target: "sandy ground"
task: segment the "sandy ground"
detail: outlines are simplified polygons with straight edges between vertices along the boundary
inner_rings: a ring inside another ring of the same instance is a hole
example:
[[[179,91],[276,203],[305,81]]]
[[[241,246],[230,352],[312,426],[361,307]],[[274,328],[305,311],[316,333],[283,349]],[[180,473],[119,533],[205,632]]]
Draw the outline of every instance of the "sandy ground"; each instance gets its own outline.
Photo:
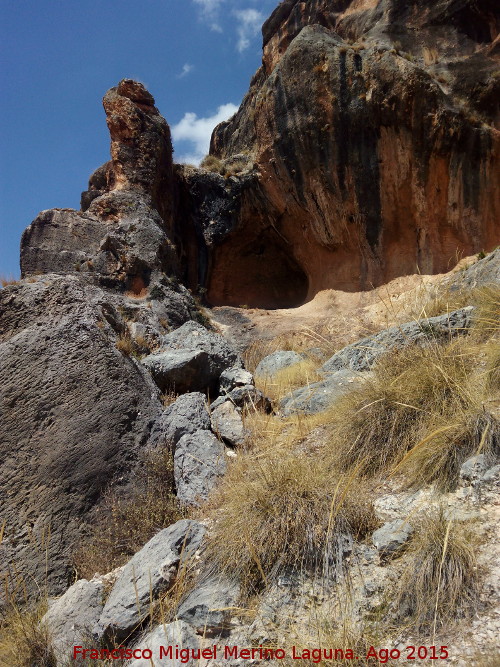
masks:
[[[364,292],[345,292],[334,290],[325,290],[318,293],[313,300],[297,308],[272,310],[217,307],[210,310],[210,314],[226,337],[241,351],[258,339],[266,340],[294,332],[310,333],[312,347],[316,343],[326,343],[334,351],[362,337],[402,322],[411,320],[417,316],[426,317],[419,310],[426,297],[443,279],[475,261],[474,256],[463,260],[448,274],[439,274],[431,276],[413,275],[400,277],[383,286]]]

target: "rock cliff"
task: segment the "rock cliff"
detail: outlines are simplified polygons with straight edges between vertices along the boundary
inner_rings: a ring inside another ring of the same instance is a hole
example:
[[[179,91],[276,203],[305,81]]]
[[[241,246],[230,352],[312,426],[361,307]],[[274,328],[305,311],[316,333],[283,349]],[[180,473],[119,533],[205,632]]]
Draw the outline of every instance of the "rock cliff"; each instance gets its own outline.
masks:
[[[216,304],[290,305],[286,287],[292,280],[296,303],[327,287],[350,290],[366,289],[417,270],[427,274],[447,270],[459,256],[490,248],[499,242],[499,132],[498,7],[489,0],[477,2],[403,2],[399,0],[310,0],[285,0],[263,26],[263,64],[254,77],[248,93],[235,117],[215,128],[210,153],[224,160],[235,154],[246,154],[253,165],[252,180],[237,197],[239,203],[224,237],[212,242],[207,283],[209,300]]]

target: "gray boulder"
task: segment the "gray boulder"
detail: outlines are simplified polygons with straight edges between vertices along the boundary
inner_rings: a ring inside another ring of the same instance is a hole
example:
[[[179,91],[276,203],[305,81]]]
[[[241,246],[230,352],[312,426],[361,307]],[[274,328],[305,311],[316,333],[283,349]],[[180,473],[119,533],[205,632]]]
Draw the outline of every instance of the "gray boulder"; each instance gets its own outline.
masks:
[[[500,247],[499,247],[482,259],[476,262],[464,270],[458,272],[453,275],[449,282],[449,286],[451,290],[463,288],[473,288],[500,284]]]
[[[200,645],[200,640],[190,625],[180,619],[172,623],[159,625],[152,631],[142,636],[132,649],[149,649],[152,653],[152,659],[142,657],[131,660],[125,664],[137,667],[179,667],[186,665],[193,667],[199,664],[199,660],[193,660],[190,656],[187,660],[181,655],[176,659],[176,647],[180,650],[191,649],[197,650]],[[169,650],[173,651],[170,659]]]
[[[304,361],[304,357],[301,355],[293,351],[289,351],[279,350],[267,356],[260,361],[255,371],[255,375],[270,378],[274,376],[280,371],[288,367],[295,365]]]
[[[210,492],[217,482],[219,478],[225,474],[227,465],[224,445],[210,432],[203,429],[192,434],[184,435],[178,442],[175,450],[174,461],[174,476],[178,498],[183,504],[196,505],[201,501],[206,500]]]
[[[155,382],[162,391],[173,390],[179,393],[190,391],[204,390],[210,382],[208,367],[208,356],[206,352],[199,350],[168,350],[168,351],[150,355],[142,359],[142,363],[147,370],[149,370]]]
[[[129,561],[120,574],[113,587],[102,612],[96,630],[97,635],[110,639],[121,641],[140,625],[151,613],[151,600],[155,600],[161,593],[169,589],[174,581],[179,564],[193,555],[200,545],[206,530],[202,524],[189,520],[181,520],[158,533]]]
[[[153,446],[169,445],[175,446],[182,437],[187,434],[192,434],[200,430],[210,430],[211,424],[210,416],[208,412],[206,398],[204,394],[196,392],[180,395],[175,402],[168,406],[160,417],[153,426],[150,440]]]
[[[239,408],[255,409],[267,412],[271,412],[272,408],[270,400],[258,389],[252,385],[244,385],[246,386],[237,387],[228,393],[217,398],[210,406],[211,413],[228,400],[234,405]]]
[[[49,609],[42,619],[41,623],[47,627],[55,657],[58,665],[66,665],[74,645],[84,645],[89,639],[103,609],[105,592],[103,583],[99,581],[88,581],[84,579],[78,581],[66,591],[62,597],[49,603]]]
[[[49,274],[0,290],[0,401],[2,416],[0,420],[0,504],[7,527],[0,549],[0,572],[7,577],[11,562],[21,572],[28,587],[48,589],[50,596],[66,591],[72,575],[71,555],[82,536],[83,524],[107,487],[113,487],[115,479],[130,480],[141,451],[148,442],[151,424],[163,411],[156,387],[148,374],[135,360],[116,349],[117,334],[110,324],[118,327],[120,316],[104,291],[76,277]]]
[[[467,307],[448,314],[408,323],[385,330],[373,336],[365,338],[344,348],[331,357],[320,369],[323,373],[332,373],[345,368],[349,368],[356,371],[365,371],[370,369],[378,357],[391,349],[400,348],[410,344],[419,344],[424,345],[431,340],[442,340],[466,333],[471,326],[474,307]]]
[[[220,376],[224,370],[234,367],[242,367],[242,361],[238,354],[220,334],[210,331],[197,322],[191,321],[163,337],[162,344],[168,350],[180,350],[199,351],[205,353],[208,357],[202,384],[213,390],[217,388]]]
[[[292,392],[283,398],[280,403],[280,411],[285,417],[294,414],[314,414],[326,410],[341,397],[356,388],[363,379],[364,375],[348,369],[344,369],[328,375],[324,380],[296,389]]]
[[[212,430],[223,440],[233,447],[240,445],[244,442],[245,436],[245,431],[241,415],[238,410],[231,401],[226,401],[214,410],[211,415]]]
[[[218,576],[211,576],[204,579],[192,590],[180,605],[177,612],[177,618],[190,624],[198,634],[210,637],[228,634],[231,627],[231,618],[237,605],[240,593],[238,584],[222,575]]]
[[[406,543],[412,534],[413,529],[407,521],[399,519],[387,523],[373,533],[372,540],[374,545],[383,557],[389,557],[395,555]]]
[[[190,391],[210,391],[215,393],[218,389],[220,376],[223,371],[234,366],[241,366],[241,360],[236,352],[230,346],[221,335],[209,331],[199,323],[190,321],[171,333],[162,337],[161,342],[163,348],[161,352],[147,357],[142,360],[143,365],[151,372],[155,381],[162,390],[173,388],[180,393]]]
[[[466,460],[461,467],[459,476],[461,480],[468,482],[476,481],[480,479],[489,467],[489,463],[486,456],[483,453],[472,457]]]
[[[251,373],[245,369],[237,367],[233,367],[222,372],[219,383],[219,389],[221,394],[227,393],[231,391],[235,388],[247,385],[254,385],[254,379]]]

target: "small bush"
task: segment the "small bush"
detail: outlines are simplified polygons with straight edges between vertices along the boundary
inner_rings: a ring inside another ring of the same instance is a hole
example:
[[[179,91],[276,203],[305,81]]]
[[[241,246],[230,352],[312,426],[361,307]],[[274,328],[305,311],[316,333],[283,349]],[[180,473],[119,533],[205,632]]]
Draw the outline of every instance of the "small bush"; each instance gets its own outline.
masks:
[[[395,594],[395,605],[400,623],[419,632],[430,631],[434,634],[437,629],[452,620],[472,614],[477,607],[479,598],[479,574],[476,558],[476,541],[470,528],[458,522],[447,521],[441,512],[439,515],[427,518],[422,522],[411,543],[408,561]]]
[[[220,159],[213,155],[208,155],[200,162],[200,167],[206,170],[214,173],[218,173],[224,175],[225,171],[223,163]]]
[[[96,573],[104,574],[123,564],[160,530],[174,523],[183,516],[174,494],[173,465],[171,451],[167,448],[162,451],[150,452],[145,457],[143,468],[135,482],[133,492],[127,497],[121,497],[115,492],[106,493],[93,522],[88,527],[88,537],[74,555],[73,560],[79,578],[92,578]]]
[[[233,464],[213,498],[215,524],[213,538],[208,548],[208,557],[216,569],[238,574],[246,593],[252,593],[276,578],[279,574],[291,570],[307,570],[324,572],[339,565],[338,549],[340,540],[346,535],[362,537],[376,525],[373,509],[363,489],[353,477],[337,475],[327,469],[320,457],[310,458],[302,454],[268,451],[266,456],[242,456]]]

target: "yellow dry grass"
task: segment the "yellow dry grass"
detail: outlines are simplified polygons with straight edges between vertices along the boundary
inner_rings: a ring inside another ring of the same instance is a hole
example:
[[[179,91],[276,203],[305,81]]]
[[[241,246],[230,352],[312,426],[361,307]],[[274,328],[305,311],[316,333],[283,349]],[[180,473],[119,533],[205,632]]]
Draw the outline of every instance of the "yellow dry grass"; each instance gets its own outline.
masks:
[[[480,575],[477,564],[476,553],[477,540],[471,527],[459,522],[446,519],[442,512],[436,515],[426,517],[421,523],[411,542],[407,563],[399,582],[394,598],[394,606],[400,622],[406,628],[419,632],[428,632],[434,637],[437,629],[453,619],[471,615],[477,607],[479,599],[479,589]]]

